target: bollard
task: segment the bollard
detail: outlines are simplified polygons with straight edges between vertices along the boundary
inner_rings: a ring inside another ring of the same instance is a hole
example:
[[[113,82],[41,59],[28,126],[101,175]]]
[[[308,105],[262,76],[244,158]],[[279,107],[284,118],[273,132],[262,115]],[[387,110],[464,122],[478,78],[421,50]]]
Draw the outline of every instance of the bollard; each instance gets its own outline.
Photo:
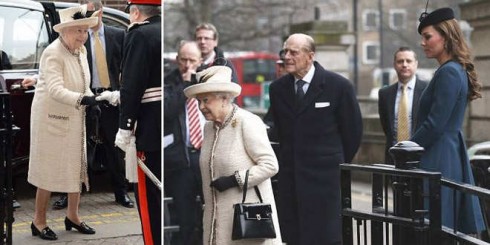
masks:
[[[392,182],[394,202],[394,215],[396,216],[410,218],[413,220],[420,220],[420,212],[423,211],[423,200],[422,179],[413,179],[405,177],[395,177]],[[401,141],[389,149],[389,152],[394,160],[396,169],[407,170],[419,168],[421,157],[425,149],[417,144],[417,143],[409,141]],[[419,242],[426,240],[418,233],[424,231],[419,226],[423,226],[423,222],[413,227],[402,227],[398,225],[393,227],[393,244],[399,245],[423,244]]]
[[[402,169],[410,169],[419,168],[420,164],[420,159],[424,151],[424,148],[420,146],[416,143],[411,141],[401,141],[389,149],[389,154],[393,157],[395,164],[395,168]]]

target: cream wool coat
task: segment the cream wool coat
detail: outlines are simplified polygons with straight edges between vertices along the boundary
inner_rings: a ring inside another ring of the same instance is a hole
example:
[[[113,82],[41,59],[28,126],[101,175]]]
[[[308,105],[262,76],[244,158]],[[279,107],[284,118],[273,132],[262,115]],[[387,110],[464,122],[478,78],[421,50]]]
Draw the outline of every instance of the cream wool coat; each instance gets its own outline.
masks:
[[[72,55],[62,44],[58,38],[45,49],[41,57],[38,82],[36,88],[31,109],[31,123],[30,156],[28,176],[28,182],[39,188],[54,192],[80,192],[82,182],[88,186],[85,134],[85,106],[77,108],[77,101],[84,95],[93,95],[89,88],[90,76],[84,45],[80,48],[81,52],[79,57]]]
[[[204,139],[201,150],[200,160],[205,206],[203,220],[204,244],[220,245],[241,244],[247,245],[260,244],[282,244],[276,208],[270,178],[278,172],[278,162],[268,139],[264,123],[259,117],[247,111],[238,108],[232,119],[221,127],[216,129],[213,122],[207,122],[204,129]],[[210,186],[211,181],[220,177],[233,175],[235,171],[239,171],[240,179],[244,182],[246,170],[249,170],[249,182],[246,202],[260,202],[254,190],[254,186],[258,186],[264,202],[271,204],[273,212],[273,220],[277,235],[276,239],[249,239],[232,241],[233,204],[241,202],[242,198],[242,185],[220,192]]]

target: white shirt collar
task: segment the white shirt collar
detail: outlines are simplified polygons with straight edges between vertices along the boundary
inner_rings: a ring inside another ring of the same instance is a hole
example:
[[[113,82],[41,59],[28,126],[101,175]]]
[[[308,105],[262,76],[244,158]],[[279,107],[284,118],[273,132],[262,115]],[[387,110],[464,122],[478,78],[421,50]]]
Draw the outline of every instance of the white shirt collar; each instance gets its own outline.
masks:
[[[210,56],[203,62],[205,65],[212,64],[216,56],[216,54],[214,50],[213,50]]]
[[[416,78],[415,74],[408,82],[407,84],[407,88],[412,89],[414,89]],[[401,89],[403,84],[399,81],[398,82],[398,88]]]
[[[104,26],[102,23],[99,29],[98,28],[99,37],[104,37]],[[94,37],[93,36],[93,32],[94,32],[90,27],[89,30],[90,36]]]
[[[312,64],[309,70],[305,76],[300,80],[302,80],[309,84],[311,83],[313,77],[315,72],[315,68],[314,64]],[[296,79],[295,81],[299,80],[300,79]]]

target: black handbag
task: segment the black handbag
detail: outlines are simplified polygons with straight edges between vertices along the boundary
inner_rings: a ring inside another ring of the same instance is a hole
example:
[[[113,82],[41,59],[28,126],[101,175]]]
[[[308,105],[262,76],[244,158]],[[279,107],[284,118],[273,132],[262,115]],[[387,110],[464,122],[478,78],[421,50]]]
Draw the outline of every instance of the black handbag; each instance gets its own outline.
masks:
[[[272,215],[272,208],[270,204],[263,203],[263,201],[257,186],[254,187],[256,193],[261,203],[245,203],[248,184],[248,176],[249,172],[247,169],[243,189],[243,197],[242,202],[234,205],[234,214],[232,236],[232,240],[265,238],[276,238],[276,235]]]
[[[105,164],[107,161],[106,151],[103,140],[100,135],[99,132],[100,109],[88,107],[87,110],[87,134],[88,136],[86,141],[87,143],[87,161],[88,167],[91,171],[96,172],[104,172],[107,168]]]

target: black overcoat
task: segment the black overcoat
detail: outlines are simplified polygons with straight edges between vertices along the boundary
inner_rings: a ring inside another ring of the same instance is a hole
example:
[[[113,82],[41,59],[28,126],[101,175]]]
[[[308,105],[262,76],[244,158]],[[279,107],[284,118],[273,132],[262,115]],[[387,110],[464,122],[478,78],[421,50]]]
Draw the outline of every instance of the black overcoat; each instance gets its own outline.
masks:
[[[279,171],[279,180],[278,211],[281,231],[284,240],[291,244],[304,244],[315,245],[340,244],[342,231],[341,227],[340,176],[339,164],[351,161],[357,151],[361,141],[362,131],[362,121],[359,105],[352,85],[347,79],[335,73],[326,70],[315,61],[315,72],[310,85],[300,105],[295,105],[295,98],[294,77],[290,75],[283,76],[271,84],[270,91],[271,109],[277,137],[280,144],[280,151],[281,161]]]
[[[154,16],[149,18],[141,24],[132,26],[126,35],[123,48],[122,75],[120,94],[121,102],[120,107],[119,128],[129,130],[133,130],[136,120],[138,123],[135,134],[136,136],[136,147],[138,151],[157,151],[161,152],[162,147],[162,112],[161,101],[156,101],[148,103],[141,103],[141,101],[146,89],[153,88],[157,88],[162,86],[161,45],[161,16]]]

